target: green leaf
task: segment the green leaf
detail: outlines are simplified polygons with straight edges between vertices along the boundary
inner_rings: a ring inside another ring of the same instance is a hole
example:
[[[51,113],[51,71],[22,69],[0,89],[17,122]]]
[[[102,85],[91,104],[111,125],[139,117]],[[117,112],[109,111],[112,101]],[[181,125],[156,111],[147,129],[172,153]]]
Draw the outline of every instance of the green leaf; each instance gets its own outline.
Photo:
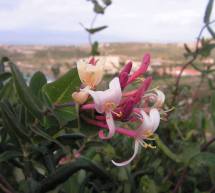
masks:
[[[29,137],[28,133],[27,133],[25,128],[22,123],[19,122],[19,118],[18,118],[16,113],[12,112],[11,108],[12,108],[7,102],[3,102],[1,103],[0,103],[2,118],[3,116],[3,121],[5,125],[5,126],[8,130],[9,134],[13,136],[15,135],[17,137],[21,140],[25,142],[31,142],[31,139]]]
[[[64,147],[59,141],[55,139],[47,133],[43,131],[40,129],[36,128],[32,126],[33,127],[30,127],[33,132],[39,136],[47,140],[56,144],[63,150],[66,152]]]
[[[63,76],[57,80],[51,83],[47,84],[43,86],[43,92],[51,102],[53,104],[61,104],[69,102],[71,102],[72,98],[71,96],[73,92],[75,92],[80,86],[81,82],[76,68],[75,68],[73,69],[72,69],[67,73]],[[53,113],[53,114],[58,120],[61,126],[65,125],[70,121],[74,120],[76,117],[76,111],[75,106],[69,106],[71,107],[56,108]]]
[[[0,100],[7,99],[7,100],[9,99],[13,101],[15,99],[16,99],[15,87],[14,86],[13,79],[10,79],[10,80],[6,82],[2,89],[0,91]]]
[[[14,81],[16,88],[18,94],[20,99],[22,102],[26,107],[29,111],[30,112],[35,116],[40,119],[42,118],[42,114],[41,114],[43,110],[41,107],[42,106],[39,102],[31,92],[31,90],[27,86],[24,79],[22,75],[18,69],[15,64],[11,63],[10,64],[10,65]]]
[[[205,45],[199,50],[199,54],[205,57],[209,56],[210,55],[212,50],[215,48],[215,44],[209,44],[209,43]]]
[[[210,17],[212,12],[213,4],[214,0],[209,0],[209,2],[208,3],[205,11],[204,22],[205,23],[207,24],[210,20]]]
[[[102,0],[105,5],[107,6],[111,5],[112,1],[110,0]]]
[[[104,8],[96,1],[94,1],[94,12],[98,14],[104,14]]]
[[[9,72],[2,72],[4,73],[0,73],[0,82],[2,82],[6,80],[11,77],[11,73]]]
[[[200,153],[192,158],[190,164],[190,166],[196,168],[194,167],[203,166],[214,167],[215,163],[215,153],[203,152]]]
[[[187,165],[189,164],[191,159],[200,153],[200,148],[199,144],[195,143],[187,143],[189,144],[185,144],[183,148],[183,152],[180,155],[180,157],[183,163],[185,163]]]
[[[55,109],[53,113],[53,114],[57,119],[60,124],[61,127],[67,124],[68,122],[73,120],[76,119],[77,115],[76,112],[75,107],[66,107],[59,109]]]
[[[45,75],[41,72],[36,72],[32,77],[30,81],[30,88],[32,92],[32,94],[36,95],[34,96],[39,96],[39,94],[42,88],[47,82]]]
[[[96,55],[100,55],[99,48],[99,44],[96,40],[91,47],[91,55],[96,56]]]
[[[0,162],[4,162],[9,160],[12,159],[22,156],[23,155],[19,152],[15,151],[7,151],[1,154],[0,155]]]
[[[97,32],[101,31],[107,28],[109,26],[103,25],[105,26],[102,26],[94,28],[85,28],[85,30],[91,34],[93,34]]]
[[[52,103],[59,104],[71,101],[72,99],[71,94],[78,88],[79,88],[81,83],[79,78],[78,73],[76,68],[72,69],[64,75],[57,80],[51,83],[44,85],[43,88],[44,93],[46,94]]]

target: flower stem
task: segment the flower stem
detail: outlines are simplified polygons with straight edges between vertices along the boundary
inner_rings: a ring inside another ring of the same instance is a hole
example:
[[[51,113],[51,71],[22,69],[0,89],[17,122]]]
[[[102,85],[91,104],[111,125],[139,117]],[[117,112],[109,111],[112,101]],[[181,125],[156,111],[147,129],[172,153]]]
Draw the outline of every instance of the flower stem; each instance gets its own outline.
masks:
[[[98,121],[91,119],[88,118],[82,115],[81,114],[81,118],[87,122],[88,123],[92,125],[93,125],[107,129],[108,129],[108,125],[106,123]],[[117,133],[120,134],[130,137],[134,138],[138,135],[137,134],[135,131],[126,129],[125,128],[121,128],[117,127],[116,130]]]

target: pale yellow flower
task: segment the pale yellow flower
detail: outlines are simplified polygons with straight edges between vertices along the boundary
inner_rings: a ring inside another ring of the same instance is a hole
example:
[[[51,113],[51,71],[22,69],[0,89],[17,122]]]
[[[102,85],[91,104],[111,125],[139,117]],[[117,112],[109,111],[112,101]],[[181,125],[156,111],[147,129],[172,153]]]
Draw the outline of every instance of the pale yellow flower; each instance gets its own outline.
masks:
[[[104,73],[103,67],[103,63],[102,60],[99,60],[93,63],[89,61],[83,60],[84,59],[77,61],[77,67],[79,76],[82,83],[87,87],[89,87],[89,89],[91,89],[98,85],[101,81]]]
[[[87,101],[89,94],[87,92],[83,91],[78,91],[80,92],[74,92],[72,95],[72,99],[73,97],[74,101],[80,105],[85,103]]]

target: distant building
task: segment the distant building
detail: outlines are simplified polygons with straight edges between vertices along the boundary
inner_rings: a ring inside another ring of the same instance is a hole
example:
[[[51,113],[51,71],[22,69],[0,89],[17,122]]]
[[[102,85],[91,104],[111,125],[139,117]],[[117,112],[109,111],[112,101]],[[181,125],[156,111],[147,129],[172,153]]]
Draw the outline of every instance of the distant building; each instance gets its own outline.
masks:
[[[174,67],[162,67],[155,70],[154,71],[158,73],[160,75],[170,75],[175,77],[179,75],[182,69],[182,67],[178,66]],[[200,72],[194,69],[185,69],[182,74],[182,76],[200,76],[201,74]]]

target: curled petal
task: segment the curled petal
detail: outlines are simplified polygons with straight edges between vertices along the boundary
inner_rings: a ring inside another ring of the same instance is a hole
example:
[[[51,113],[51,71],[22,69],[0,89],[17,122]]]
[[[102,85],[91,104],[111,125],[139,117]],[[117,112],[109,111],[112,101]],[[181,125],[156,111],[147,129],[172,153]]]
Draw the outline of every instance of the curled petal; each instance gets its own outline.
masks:
[[[147,71],[148,67],[150,63],[150,54],[145,54],[143,58],[142,64],[141,65],[139,69],[132,74],[127,83],[128,84],[130,84],[132,82],[138,77]]]
[[[154,124],[151,119],[150,117],[145,111],[141,110],[141,114],[143,119],[141,127],[142,130],[148,130],[153,131],[153,127],[154,129],[153,124]]]
[[[131,114],[133,110],[133,108],[135,104],[135,102],[133,98],[131,97],[128,98],[128,99],[124,104],[122,108],[122,112],[123,116],[122,118],[125,120],[128,119]]]
[[[145,92],[149,87],[152,81],[152,77],[147,77],[144,81],[140,88],[138,89],[134,95],[134,99],[135,103],[138,103],[141,99]]]
[[[137,155],[140,144],[139,144],[138,140],[135,140],[134,148],[134,152],[131,158],[126,161],[124,161],[120,163],[116,162],[113,160],[112,161],[113,164],[120,167],[123,166],[128,165],[136,156]]]
[[[159,90],[157,90],[155,91],[157,95],[157,99],[155,105],[154,106],[159,108],[160,106],[161,108],[165,100],[165,96],[163,92]]]
[[[129,74],[132,68],[132,63],[130,60],[124,67],[120,73],[120,74],[126,72],[128,74]]]
[[[113,102],[117,105],[119,105],[120,102],[122,97],[122,93],[120,84],[119,79],[120,78],[116,77],[110,82],[109,87],[111,91],[111,93],[113,96],[112,101],[113,99]]]
[[[160,114],[158,110],[154,108],[152,109],[151,109],[150,113],[150,117],[151,121],[153,124],[153,129],[152,127],[153,130],[151,131],[155,132],[157,129],[159,125],[160,121]]]
[[[129,77],[127,72],[122,72],[124,73],[120,73],[119,77],[121,88],[124,89],[126,87],[127,83]]]
[[[106,120],[108,127],[109,131],[108,136],[104,136],[104,132],[102,131],[103,130],[99,131],[99,137],[102,139],[110,139],[115,133],[116,128],[115,127],[114,121],[112,115],[112,113],[111,112],[107,112],[106,115]]]
[[[160,121],[160,114],[158,110],[154,108],[150,110],[149,115],[145,112],[146,111],[141,110],[141,114],[143,119],[143,121],[140,127],[140,128],[142,131],[147,130],[152,131],[150,132],[155,132],[159,125]]]

